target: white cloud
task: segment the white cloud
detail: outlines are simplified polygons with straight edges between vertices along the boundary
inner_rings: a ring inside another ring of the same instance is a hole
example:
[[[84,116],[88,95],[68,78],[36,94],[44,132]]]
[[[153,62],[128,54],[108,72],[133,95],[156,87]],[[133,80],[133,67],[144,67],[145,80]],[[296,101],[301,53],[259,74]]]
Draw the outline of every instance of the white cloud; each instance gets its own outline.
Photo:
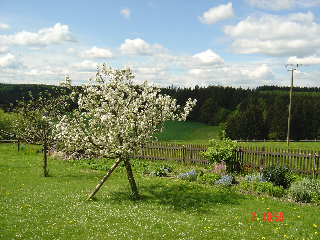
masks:
[[[248,76],[250,79],[261,80],[268,80],[273,79],[275,78],[275,74],[266,64],[262,64],[264,65],[258,67],[254,70],[250,72],[248,72]]]
[[[200,72],[201,69],[209,69],[222,67],[227,65],[226,64],[225,62],[218,54],[214,53],[211,49],[206,50],[206,51],[199,53],[196,54],[191,57],[189,55],[185,54],[182,55],[178,58],[179,64],[177,64],[186,67],[190,71],[195,73]]]
[[[0,68],[9,68],[14,69],[18,68],[22,66],[22,63],[16,59],[16,57],[10,53],[9,53],[5,56],[0,58]]]
[[[247,0],[245,1],[251,5],[251,7],[256,7],[267,10],[272,9],[270,10],[278,11],[288,9],[290,9],[294,7],[294,0],[255,0]]]
[[[77,53],[77,51],[73,48],[68,48],[65,52],[66,54],[71,55],[76,55]]]
[[[121,10],[121,14],[125,19],[129,19],[130,17],[130,9],[126,8],[125,8]]]
[[[10,50],[8,46],[0,46],[0,54],[3,53],[8,53]]]
[[[311,55],[313,56],[310,56],[302,58],[298,58],[295,56],[290,57],[286,60],[286,64],[292,64],[297,65],[295,64],[309,65],[313,65],[320,64],[320,56],[315,55]]]
[[[9,25],[4,23],[1,23],[0,21],[0,29],[3,30],[10,30],[11,29]]]
[[[200,16],[198,16],[199,21],[200,21],[203,23],[210,24],[214,24],[220,21],[230,19],[234,17],[234,13],[232,7],[232,3],[230,2],[226,5],[220,5],[216,7],[210,9],[206,12],[204,12],[202,17]]]
[[[126,38],[125,43],[121,44],[119,48],[124,55],[154,55],[156,52],[164,50],[163,49],[163,47],[161,45],[157,44],[151,45],[143,40],[139,38],[137,38],[133,40],[127,39]]]
[[[252,69],[243,69],[239,67],[225,66],[226,67],[207,69],[192,69],[188,71],[188,77],[194,80],[194,84],[202,85],[206,85],[210,84],[212,85],[219,84],[227,86],[257,86],[256,82],[259,81],[260,85],[270,85],[274,84],[275,78],[275,73],[266,65],[262,65]],[[189,83],[193,81],[189,79]]]
[[[311,8],[319,5],[320,1],[318,0],[295,0],[296,5],[298,5],[300,7],[307,8]]]
[[[97,68],[98,63],[96,62],[91,61],[93,60],[84,60],[84,61],[76,63],[71,64],[71,67],[81,71],[81,70],[83,71],[87,71],[96,70]]]
[[[215,67],[225,65],[225,61],[217,54],[215,53],[210,49],[207,50],[207,51],[196,54],[192,56],[192,60],[193,64],[197,65],[201,65]]]
[[[10,45],[29,46],[34,47],[45,46],[49,44],[75,43],[79,42],[69,31],[67,25],[62,25],[58,23],[52,28],[45,28],[41,29],[36,33],[28,32],[23,30],[22,32],[16,33],[13,35],[0,35],[0,43]]]
[[[79,53],[78,56],[80,58],[98,59],[113,58],[114,58],[114,54],[109,50],[108,49],[98,48],[95,46],[90,50],[86,50]]]
[[[263,16],[259,19],[250,16],[245,19],[234,26],[225,26],[224,29],[225,34],[235,38],[235,41],[231,44],[230,48],[233,52],[246,54],[255,53],[260,53],[268,55],[281,56],[293,55],[300,56],[305,56],[310,54],[320,47],[320,25],[313,21],[314,15],[310,12],[304,14],[300,13],[296,14],[292,14],[284,17],[274,16]]]

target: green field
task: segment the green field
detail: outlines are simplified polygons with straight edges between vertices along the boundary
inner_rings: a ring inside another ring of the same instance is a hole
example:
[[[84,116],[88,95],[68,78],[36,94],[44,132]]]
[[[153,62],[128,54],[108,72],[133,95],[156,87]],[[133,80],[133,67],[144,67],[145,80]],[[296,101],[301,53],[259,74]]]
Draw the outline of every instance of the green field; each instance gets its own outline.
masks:
[[[92,201],[84,202],[86,197],[96,185],[105,173],[105,171],[92,170],[78,164],[71,164],[59,160],[49,159],[50,177],[41,177],[41,155],[39,146],[23,145],[19,154],[16,144],[0,144],[0,239],[200,239],[319,239],[320,215],[319,207],[276,200],[262,196],[251,196],[237,192],[235,187],[224,189],[171,178],[164,178],[152,177],[135,170],[134,174],[139,186],[139,190],[143,199],[139,201],[130,200],[130,193],[125,171],[122,166],[114,172]],[[277,212],[284,214],[284,221],[264,221],[264,214],[269,212],[273,214]],[[178,169],[189,170],[192,166],[179,165]],[[256,214],[253,221],[251,212]]]
[[[274,148],[289,149],[308,150],[315,150],[319,151],[320,149],[320,143],[318,142],[290,142],[288,147],[286,142],[238,142],[238,145],[241,146],[257,147]]]
[[[210,126],[203,124],[194,122],[186,121],[168,121],[164,123],[165,130],[161,133],[155,134],[159,141],[177,141],[200,142],[206,142],[214,138],[219,138],[219,126]]]
[[[199,123],[187,121],[183,122],[175,121],[169,121],[164,123],[165,129],[162,133],[155,134],[159,141],[166,142],[172,142],[195,143],[199,143],[208,144],[210,139],[219,139],[219,126],[211,126]],[[280,142],[275,141],[273,142],[247,142],[238,142],[238,146],[260,147],[273,148],[294,149],[304,150],[320,150],[320,142],[290,142],[288,147],[286,141]]]

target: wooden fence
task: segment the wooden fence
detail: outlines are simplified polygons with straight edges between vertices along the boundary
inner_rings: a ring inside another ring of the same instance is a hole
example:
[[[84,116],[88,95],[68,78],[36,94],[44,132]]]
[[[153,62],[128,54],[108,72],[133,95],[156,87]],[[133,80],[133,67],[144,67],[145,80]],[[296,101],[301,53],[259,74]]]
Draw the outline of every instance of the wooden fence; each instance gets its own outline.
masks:
[[[288,166],[292,171],[306,175],[310,175],[314,177],[320,176],[320,165],[319,161],[320,151],[299,150],[281,149],[275,148],[239,147],[237,150],[237,167],[242,170],[246,167],[265,167],[269,165],[276,165],[274,166],[284,165]],[[188,144],[166,143],[156,142],[144,147],[139,155],[132,156],[138,158],[145,159],[164,160],[187,161],[195,163],[210,164],[204,157],[202,153],[206,151],[209,146],[201,144]]]
[[[272,148],[268,148],[260,147],[262,148],[252,147],[243,147],[237,149],[237,159],[244,168],[245,166],[252,167],[265,167],[271,165],[279,166],[280,165],[284,165],[288,166],[290,170],[305,175],[312,175],[314,179],[318,175],[320,175],[320,168],[319,159],[320,151],[300,150],[284,149]]]
[[[206,151],[209,146],[200,144],[189,144],[167,143],[156,142],[154,143],[148,144],[148,146],[143,147],[143,148],[139,155],[133,155],[136,157],[143,159],[167,160],[183,161],[187,161],[200,163],[209,164],[207,160],[204,159],[202,152]]]
[[[243,147],[237,149],[237,166],[239,170],[243,169],[245,167],[265,167],[269,165],[276,165],[274,166],[284,165],[288,166],[293,171],[306,175],[312,175],[314,178],[320,175],[320,151],[299,150],[271,148]],[[205,164],[211,164],[204,158],[203,153],[208,149],[209,145],[199,144],[186,144],[170,143],[154,142],[156,143],[151,143],[147,146],[143,147],[142,151],[139,154],[131,156],[134,157],[143,159],[166,160],[182,161]]]

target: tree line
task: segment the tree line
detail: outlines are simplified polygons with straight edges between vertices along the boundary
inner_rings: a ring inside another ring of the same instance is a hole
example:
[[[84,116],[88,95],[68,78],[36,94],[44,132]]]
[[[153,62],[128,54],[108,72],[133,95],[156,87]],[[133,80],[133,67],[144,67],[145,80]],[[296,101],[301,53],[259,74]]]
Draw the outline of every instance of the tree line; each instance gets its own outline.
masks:
[[[197,104],[193,108],[188,117],[188,120],[212,125],[220,125],[225,126],[226,136],[232,139],[256,139],[285,140],[287,135],[289,95],[290,87],[276,86],[260,86],[254,89],[249,89],[219,86],[214,86],[187,88],[176,87],[172,86],[160,89],[162,94],[166,94],[176,99],[178,104],[183,105],[190,98],[197,99]],[[320,139],[320,87],[293,87],[292,111],[290,136],[291,140]],[[0,106],[3,110],[8,111],[16,104],[16,100],[21,100],[23,97],[28,98],[28,91],[32,92],[33,96],[38,96],[40,92],[47,91],[54,93],[53,86],[47,85],[25,84],[0,84]],[[71,108],[76,108],[74,104]]]

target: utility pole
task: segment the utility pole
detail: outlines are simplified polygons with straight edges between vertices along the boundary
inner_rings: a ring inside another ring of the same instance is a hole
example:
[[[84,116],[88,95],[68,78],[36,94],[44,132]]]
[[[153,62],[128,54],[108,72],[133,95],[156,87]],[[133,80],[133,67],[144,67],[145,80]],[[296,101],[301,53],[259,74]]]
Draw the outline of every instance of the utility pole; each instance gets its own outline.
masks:
[[[289,146],[290,136],[290,126],[291,118],[292,102],[292,97],[293,85],[293,81],[294,71],[297,70],[293,68],[293,64],[292,66],[292,68],[293,69],[287,70],[292,72],[291,83],[290,93],[289,108],[288,122],[287,139],[287,146]],[[297,67],[298,69],[298,65],[297,63]]]

